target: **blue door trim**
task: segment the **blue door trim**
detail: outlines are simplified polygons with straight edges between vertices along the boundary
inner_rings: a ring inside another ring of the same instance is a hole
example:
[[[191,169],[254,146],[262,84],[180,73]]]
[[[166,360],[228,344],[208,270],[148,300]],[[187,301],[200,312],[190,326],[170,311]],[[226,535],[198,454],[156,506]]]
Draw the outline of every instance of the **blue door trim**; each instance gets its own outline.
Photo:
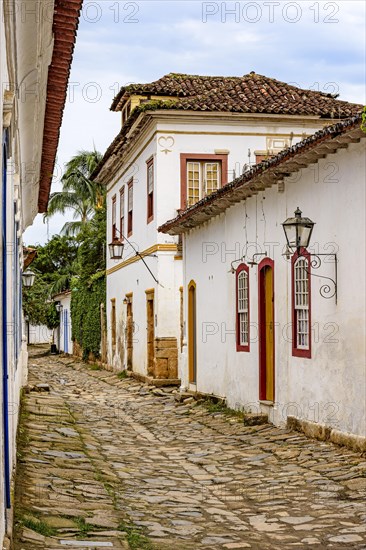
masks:
[[[9,405],[8,382],[8,335],[7,292],[7,219],[6,213],[7,191],[7,133],[4,131],[2,143],[2,151],[3,155],[2,164],[2,352],[3,374],[3,414],[4,442],[4,474],[5,490],[6,508],[11,508],[10,483],[10,465],[9,442]]]

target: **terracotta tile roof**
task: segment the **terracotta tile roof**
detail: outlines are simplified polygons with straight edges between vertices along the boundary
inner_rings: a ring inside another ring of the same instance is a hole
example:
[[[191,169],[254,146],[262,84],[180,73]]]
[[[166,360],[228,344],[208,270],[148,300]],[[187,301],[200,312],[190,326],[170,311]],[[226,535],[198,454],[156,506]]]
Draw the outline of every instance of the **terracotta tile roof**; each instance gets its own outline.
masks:
[[[242,77],[224,77],[191,75],[171,73],[154,82],[146,84],[132,84],[122,88],[112,103],[111,110],[120,111],[127,100],[132,94],[147,95],[153,100],[155,96],[164,96],[181,99],[168,107],[185,110],[256,113],[302,115],[315,115],[327,118],[341,118],[350,117],[360,110],[360,106],[336,99],[337,96],[317,91],[301,89],[280,81],[252,72]]]
[[[55,0],[55,6],[53,23],[54,45],[52,59],[48,73],[47,91],[41,166],[39,188],[38,209],[40,213],[46,212],[47,208],[57,150],[60,130],[66,98],[69,77],[81,7],[83,0]]]
[[[340,148],[345,147],[351,142],[358,142],[362,138],[366,138],[366,134],[361,128],[362,114],[351,118],[331,126],[328,126],[295,145],[281,152],[272,158],[254,166],[248,171],[223,187],[216,192],[204,198],[186,210],[179,213],[177,217],[167,222],[157,229],[161,232],[176,235],[181,234],[203,223],[213,217],[222,213],[229,207],[277,183],[293,173],[315,162],[326,155],[334,153]]]
[[[92,175],[96,179],[106,162],[113,156],[117,157],[133,137],[128,135],[131,128],[141,113],[156,110],[168,110],[222,112],[293,115],[310,115],[322,118],[347,118],[361,111],[363,106],[338,100],[333,95],[309,90],[303,90],[277,80],[253,73],[240,77],[222,77],[196,76],[170,73],[157,81],[149,84],[133,84],[122,88],[114,100],[111,109],[119,112],[129,97],[134,94],[146,94],[151,98],[131,111],[131,115],[107,150],[102,160]],[[166,100],[156,99],[155,96],[166,96]]]
[[[26,270],[31,263],[33,262],[36,257],[38,253],[38,250],[34,248],[30,247],[23,246],[23,259],[24,257],[23,264],[23,270]]]

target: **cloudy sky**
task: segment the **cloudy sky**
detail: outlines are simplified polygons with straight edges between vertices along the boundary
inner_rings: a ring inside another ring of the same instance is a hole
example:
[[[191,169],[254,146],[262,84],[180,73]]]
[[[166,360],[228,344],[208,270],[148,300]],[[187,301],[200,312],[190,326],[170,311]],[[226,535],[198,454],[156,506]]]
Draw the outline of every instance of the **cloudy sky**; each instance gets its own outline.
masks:
[[[118,132],[120,125],[120,113],[111,113],[109,108],[113,98],[121,86],[128,83],[153,81],[170,72],[210,75],[240,76],[252,71],[306,88],[340,94],[341,99],[365,104],[365,2],[348,0],[328,1],[301,0],[297,2],[273,1],[220,2],[139,0],[135,1],[84,0],[60,139],[53,191],[61,189],[59,182],[65,162],[79,150],[95,148],[103,153]],[[45,243],[48,236],[59,233],[65,220],[60,215],[50,219],[48,227],[39,215],[25,234],[25,244]]]

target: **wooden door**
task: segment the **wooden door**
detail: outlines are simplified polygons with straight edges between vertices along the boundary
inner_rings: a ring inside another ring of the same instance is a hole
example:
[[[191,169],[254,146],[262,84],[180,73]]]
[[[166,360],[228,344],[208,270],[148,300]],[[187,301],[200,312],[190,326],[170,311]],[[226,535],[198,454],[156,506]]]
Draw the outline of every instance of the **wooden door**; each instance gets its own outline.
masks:
[[[196,384],[197,370],[196,360],[197,352],[197,343],[196,310],[196,284],[192,280],[188,286],[188,351],[189,373],[189,383]]]
[[[154,376],[155,370],[155,350],[154,346],[155,340],[155,331],[154,308],[154,291],[149,291],[151,292],[146,291],[147,303],[147,372],[149,376]]]
[[[274,330],[274,266],[272,260],[266,258],[259,264],[259,378],[260,382],[259,393],[259,400],[274,401],[275,393],[275,372],[274,351],[275,347]]]
[[[128,297],[127,310],[127,321],[126,326],[127,336],[126,340],[127,350],[127,370],[133,370],[133,337],[134,329],[133,314],[133,310],[132,297]]]

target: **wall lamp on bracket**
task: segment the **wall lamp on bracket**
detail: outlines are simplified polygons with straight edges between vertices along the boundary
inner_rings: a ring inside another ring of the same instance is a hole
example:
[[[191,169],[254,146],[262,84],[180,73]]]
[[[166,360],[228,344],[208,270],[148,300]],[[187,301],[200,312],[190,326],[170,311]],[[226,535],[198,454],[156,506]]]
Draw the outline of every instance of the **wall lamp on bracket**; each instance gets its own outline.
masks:
[[[255,253],[252,257],[252,259],[247,262],[252,268],[254,265],[258,265],[258,262],[254,259],[258,256],[267,256],[267,252],[263,252],[259,253]],[[229,271],[229,273],[235,274],[236,270],[233,264],[238,263],[245,261],[245,256],[244,256],[240,258],[232,261],[231,263],[231,267]]]
[[[255,253],[250,261],[248,261],[248,265],[250,265],[252,267],[259,264],[258,263],[255,259],[258,256],[267,256],[267,252],[264,252],[260,253]]]
[[[143,258],[149,256],[158,257],[153,254],[141,254],[129,240],[114,226],[114,230],[119,234],[119,238],[114,236],[112,242],[108,246],[110,255],[110,259],[114,260],[118,260],[122,259],[123,255],[124,247],[124,241],[126,241],[131,247],[135,253],[135,256],[138,256],[142,261],[147,269],[154,280],[159,286],[163,287],[156,278],[149,267]]]
[[[334,279],[322,275],[318,275],[311,272],[304,267],[305,272],[312,276],[328,280],[332,284],[326,283],[320,287],[319,292],[321,296],[328,299],[334,297],[337,304],[337,254],[322,253],[312,254],[307,252],[306,255],[302,252],[308,248],[315,223],[308,218],[302,217],[301,211],[298,206],[295,212],[295,217],[289,218],[282,224],[286,238],[287,244],[287,249],[285,256],[289,259],[290,253],[297,253],[298,257],[310,257],[310,267],[317,270],[322,264],[321,256],[326,256],[332,258],[335,272]]]

